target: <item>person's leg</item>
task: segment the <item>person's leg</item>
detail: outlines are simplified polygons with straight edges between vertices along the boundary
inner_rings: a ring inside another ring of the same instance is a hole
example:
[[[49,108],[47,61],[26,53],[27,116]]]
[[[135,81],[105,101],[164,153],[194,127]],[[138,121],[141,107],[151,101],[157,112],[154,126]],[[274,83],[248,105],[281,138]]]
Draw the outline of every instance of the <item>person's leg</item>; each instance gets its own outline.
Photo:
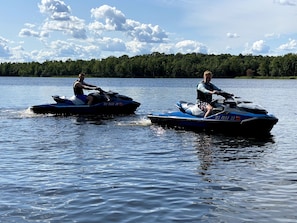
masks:
[[[87,103],[88,105],[92,105],[93,101],[93,96],[89,95],[88,95],[87,99]]]
[[[213,108],[209,103],[206,107],[207,110],[204,117],[205,118],[211,114]]]
[[[85,95],[76,95],[76,99],[77,98],[82,101],[82,102],[86,104],[88,100],[87,101],[87,96]]]

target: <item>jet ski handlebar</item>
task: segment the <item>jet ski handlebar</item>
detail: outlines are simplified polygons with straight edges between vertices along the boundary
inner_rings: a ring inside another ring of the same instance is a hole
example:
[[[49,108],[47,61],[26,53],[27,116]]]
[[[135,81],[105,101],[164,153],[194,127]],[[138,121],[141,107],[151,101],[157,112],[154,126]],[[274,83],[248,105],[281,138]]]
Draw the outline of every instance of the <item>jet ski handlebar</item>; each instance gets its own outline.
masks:
[[[104,91],[102,88],[98,87],[94,90],[96,90],[98,94],[107,95],[115,95],[119,93],[112,91],[108,90],[110,91]]]
[[[224,91],[217,91],[216,94],[221,96],[225,98],[226,99],[234,98],[233,97],[234,95],[230,93],[228,93]]]
[[[235,95],[222,91],[217,91],[215,94],[222,96],[224,98],[223,102],[219,102],[221,101],[217,98],[213,100],[210,104],[214,107],[219,107],[223,104],[229,104],[230,106],[234,106],[236,105],[236,101],[235,101],[233,96]]]

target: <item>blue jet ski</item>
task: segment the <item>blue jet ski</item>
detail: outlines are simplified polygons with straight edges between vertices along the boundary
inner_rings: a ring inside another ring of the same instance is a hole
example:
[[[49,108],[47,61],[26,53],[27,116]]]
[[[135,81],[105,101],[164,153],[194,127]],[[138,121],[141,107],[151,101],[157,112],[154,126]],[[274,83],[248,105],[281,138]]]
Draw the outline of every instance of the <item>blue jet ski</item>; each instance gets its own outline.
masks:
[[[45,114],[68,115],[112,115],[133,114],[140,104],[129,97],[110,91],[107,92],[102,90],[92,93],[94,97],[93,105],[89,105],[75,96],[68,98],[64,96],[58,96],[56,95],[52,97],[56,103],[51,104],[47,104],[37,105],[30,107],[33,112],[39,114]]]
[[[223,96],[214,100],[211,103],[214,108],[212,114],[204,119],[204,113],[196,104],[183,101],[178,101],[176,105],[180,111],[157,114],[153,114],[147,115],[151,122],[162,126],[172,127],[180,129],[186,129],[195,131],[218,132],[227,134],[246,135],[260,136],[269,135],[271,130],[278,120],[274,115],[270,114],[261,106],[250,101],[246,101],[225,92],[220,92],[217,94]]]

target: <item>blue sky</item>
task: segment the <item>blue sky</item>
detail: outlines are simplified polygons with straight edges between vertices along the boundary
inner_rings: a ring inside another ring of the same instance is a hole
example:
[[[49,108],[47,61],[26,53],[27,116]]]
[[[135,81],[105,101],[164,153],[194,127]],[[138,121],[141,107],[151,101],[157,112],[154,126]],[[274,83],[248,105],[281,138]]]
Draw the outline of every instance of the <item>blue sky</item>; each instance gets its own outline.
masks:
[[[91,0],[9,0],[2,4],[0,11],[0,62],[22,62],[54,60],[81,59],[85,60],[105,58],[111,56],[119,57],[123,55],[134,56],[157,52],[169,54],[184,53],[229,54],[236,55],[240,54],[265,55],[275,56],[291,53],[297,53],[297,0],[176,0],[111,0],[107,1]]]

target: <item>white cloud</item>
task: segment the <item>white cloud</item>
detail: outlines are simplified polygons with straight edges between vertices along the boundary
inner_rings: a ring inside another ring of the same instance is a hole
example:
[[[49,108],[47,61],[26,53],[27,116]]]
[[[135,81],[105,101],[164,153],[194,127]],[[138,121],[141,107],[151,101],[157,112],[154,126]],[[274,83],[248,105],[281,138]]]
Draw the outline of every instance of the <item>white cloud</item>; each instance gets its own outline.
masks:
[[[151,49],[152,49],[150,45],[144,42],[134,41],[130,41],[126,43],[126,46],[129,52],[131,52],[131,54],[147,54],[152,52]]]
[[[282,5],[295,6],[296,4],[296,0],[274,0],[274,4],[275,3]]]
[[[175,47],[177,52],[182,53],[190,53],[194,52],[199,53],[208,53],[208,51],[207,47],[203,44],[195,41],[189,40],[183,40],[185,41],[181,41],[177,43],[176,43]]]
[[[183,40],[176,43],[166,43],[160,44],[155,47],[153,47],[151,52],[157,52],[170,54],[175,53],[185,53],[183,54],[190,53],[200,53],[207,54],[209,50],[207,46],[202,43],[196,41],[190,40]]]
[[[7,40],[0,36],[0,58],[8,58],[12,55],[11,54],[10,50],[7,44],[8,42]]]
[[[47,59],[55,54],[55,58],[73,58],[99,56],[103,51],[116,53],[121,52],[125,54],[150,53],[154,46],[147,43],[160,43],[166,41],[167,35],[158,25],[144,24],[134,20],[126,19],[125,15],[114,7],[104,5],[98,8],[91,9],[91,17],[95,20],[86,25],[83,20],[71,15],[71,9],[61,1],[53,0],[42,0],[39,6],[40,12],[49,15],[39,29],[33,24],[25,24],[26,27],[20,30],[19,36],[24,37],[34,37],[38,38],[42,37],[46,48],[40,51],[39,53],[35,52],[31,55],[33,59]],[[53,32],[62,33],[75,38],[63,41],[55,40],[53,36],[49,34]],[[112,30],[120,33],[119,37],[113,37]],[[79,43],[74,42],[75,39],[85,39],[86,41]],[[131,40],[127,42],[127,36]]]
[[[31,53],[26,52],[23,48],[22,46],[17,46],[13,48],[11,48],[11,54],[10,61],[25,62],[30,61],[32,58],[30,54]]]
[[[44,13],[49,14],[51,19],[56,20],[70,20],[70,16],[71,10],[70,6],[67,6],[63,1],[55,0],[42,0],[40,5],[39,3],[38,5],[41,13]]]
[[[42,38],[50,36],[48,35],[50,34],[46,31],[39,31],[33,30],[37,27],[33,24],[27,23],[24,25],[28,28],[22,28],[19,33],[19,36],[22,37],[31,37]]]
[[[252,44],[251,52],[257,54],[267,54],[269,52],[270,48],[270,47],[266,45],[264,40],[260,40],[255,42]]]
[[[104,23],[100,23],[102,24],[97,27],[103,28],[107,30],[114,31],[120,31],[124,30],[123,26],[125,25],[126,21],[125,15],[120,11],[113,7],[107,5],[103,5],[102,7],[96,8],[91,9],[91,16],[93,17],[97,20],[103,20]]]
[[[103,33],[104,29],[104,25],[101,23],[97,21],[95,21],[91,23],[88,26],[88,30],[90,30],[90,32],[94,34],[99,36]]]
[[[160,43],[162,44],[158,44],[157,46],[152,47],[152,52],[157,52],[169,54],[175,53],[175,48],[174,50],[175,44],[171,43]]]
[[[40,33],[31,29],[27,28],[24,28],[20,30],[19,35],[21,37],[32,37],[30,36],[35,37],[40,37]]]
[[[284,44],[283,44],[280,46],[279,47],[280,50],[290,51],[293,50],[293,51],[297,50],[297,41],[294,39],[290,39],[288,43]]]
[[[71,42],[59,40],[55,40],[57,41],[52,41],[47,47],[42,50],[38,51],[33,51],[31,55],[32,59],[35,60],[39,61],[52,60],[66,60],[70,58],[80,58],[84,57],[88,58],[88,55],[86,50],[84,46]]]
[[[129,36],[141,42],[156,43],[160,43],[164,42],[167,37],[167,35],[158,25],[154,26],[150,24],[147,24],[133,23],[138,25],[135,26],[127,32]]]
[[[87,37],[85,27],[84,20],[83,20],[71,15],[71,10],[70,6],[67,6],[63,1],[55,0],[42,0],[40,5],[39,3],[38,5],[41,13],[49,15],[49,16],[44,23],[41,29],[42,29],[42,33],[48,33],[54,31],[60,31],[73,37],[79,39],[86,39]]]
[[[120,51],[124,52],[126,50],[126,46],[124,41],[118,38],[113,38],[105,37],[97,42],[102,43],[100,44],[101,48],[101,50],[108,51]]]
[[[267,33],[274,33],[274,38],[288,34],[296,32],[296,25],[293,21],[297,20],[296,6],[293,5],[296,4],[297,0],[293,0],[289,1],[281,0],[276,1],[272,0],[265,0],[261,1],[255,0],[243,1],[233,0],[211,1],[204,1],[204,2],[192,0],[191,3],[184,4],[188,15],[184,17],[182,23],[197,34],[197,39],[218,52],[223,52],[226,50],[225,45],[230,46],[235,52],[240,53],[239,48],[243,49],[244,44],[247,42],[254,42],[260,39],[263,39]],[[227,40],[227,42],[223,44],[219,35],[230,32],[226,37],[233,37],[232,42]],[[271,42],[267,41],[265,49],[272,47]],[[240,38],[233,38],[237,36],[240,32]],[[228,30],[234,30],[237,31],[233,33]]]
[[[128,36],[137,41],[143,42],[154,43],[160,43],[165,41],[168,36],[167,35],[164,30],[163,30],[157,25],[145,24],[129,19],[127,19],[123,13],[115,8],[107,5],[103,5],[103,6],[96,8],[91,9],[91,14],[96,20],[89,24],[89,28],[94,32],[101,35],[103,31],[119,31],[124,33]]]
[[[240,36],[236,33],[231,33],[229,32],[226,34],[228,38],[239,38]]]
[[[296,7],[297,0],[266,0],[260,1],[252,0],[246,1],[230,0],[214,1],[176,0],[170,2],[174,4],[166,4],[162,1],[151,3],[147,1],[146,5],[149,16],[143,13],[138,3],[125,2],[130,5],[124,10],[125,14],[120,10],[121,0],[116,7],[97,3],[84,2],[83,5],[72,0],[71,7],[62,0],[40,0],[36,12],[43,16],[34,15],[34,22],[26,19],[22,29],[18,30],[23,42],[16,40],[8,42],[0,38],[0,60],[14,61],[23,59],[40,61],[54,59],[81,59],[105,57],[110,55],[119,56],[125,54],[131,56],[155,52],[168,53],[228,53],[237,54],[241,53],[256,54],[263,54],[296,52],[297,47],[296,43],[297,37],[295,20],[297,19]]]
[[[48,33],[54,31],[61,31],[62,33],[70,35],[75,38],[80,39],[85,39],[87,38],[86,31],[84,23],[84,21],[79,19],[75,17],[69,17],[72,19],[68,21],[50,20],[48,20],[44,23],[42,28],[43,32]]]
[[[268,33],[264,35],[266,39],[267,38],[280,38],[280,34],[272,33]]]

